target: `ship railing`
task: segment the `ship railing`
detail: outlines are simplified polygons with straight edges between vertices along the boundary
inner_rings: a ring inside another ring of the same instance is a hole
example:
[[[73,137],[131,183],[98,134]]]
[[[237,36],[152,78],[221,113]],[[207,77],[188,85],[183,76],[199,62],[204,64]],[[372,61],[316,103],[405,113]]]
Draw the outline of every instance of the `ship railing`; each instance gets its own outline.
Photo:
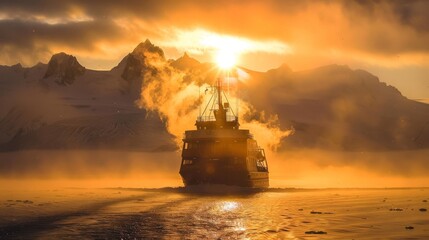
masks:
[[[249,155],[251,153],[257,153],[261,155],[259,156],[265,159],[265,152],[263,148],[257,147],[259,148],[252,148],[248,150]]]
[[[205,122],[216,121],[216,118],[213,116],[200,116],[198,117],[197,118],[197,122]],[[232,122],[237,120],[237,117],[231,115],[227,115],[226,117],[226,121],[228,122]]]
[[[214,116],[200,116],[198,117],[197,118],[197,122],[203,122],[214,121],[216,120]]]

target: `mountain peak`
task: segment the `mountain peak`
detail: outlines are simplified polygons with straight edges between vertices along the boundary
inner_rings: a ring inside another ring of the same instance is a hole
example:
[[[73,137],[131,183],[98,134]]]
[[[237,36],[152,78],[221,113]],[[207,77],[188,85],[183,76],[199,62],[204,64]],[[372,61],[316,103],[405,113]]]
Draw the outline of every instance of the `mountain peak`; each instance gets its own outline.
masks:
[[[281,71],[292,72],[291,68],[285,63],[283,63],[283,65],[282,63],[278,69],[283,70]]]
[[[266,72],[268,73],[278,75],[288,74],[292,73],[292,71],[290,67],[285,63],[281,64],[278,68],[271,69]]]
[[[70,61],[73,62],[75,62],[80,65],[77,60],[73,55],[70,55],[64,52],[59,52],[61,53],[57,53],[52,56],[48,64],[51,63],[56,62],[60,64]]]
[[[136,51],[137,51],[145,49],[145,50],[148,49],[155,47],[156,46],[152,43],[151,42],[149,39],[147,39],[143,42],[139,43],[135,49],[133,50]]]
[[[144,40],[146,41],[140,43],[133,51],[132,54],[135,55],[139,55],[137,56],[143,55],[148,52],[151,53],[157,54],[163,59],[165,59],[164,53],[162,49],[160,47],[156,46],[148,39]]]
[[[185,51],[184,55],[171,63],[172,66],[178,69],[184,70],[185,69],[189,69],[197,67],[201,64],[200,62],[193,58],[191,58]]]
[[[18,63],[16,64],[11,66],[11,68],[15,71],[19,71],[23,69],[22,65],[20,64],[22,63]]]
[[[125,80],[130,84],[130,89],[136,90],[141,88],[141,84],[142,72],[150,70],[150,71],[154,71],[153,62],[165,62],[165,58],[163,50],[159,47],[151,43],[149,39],[144,40],[146,41],[140,43],[134,50],[123,59],[116,69],[121,69],[122,72],[121,77]]]
[[[59,52],[61,53],[57,53],[52,56],[48,64],[51,64],[55,62],[61,64],[68,61],[74,62],[80,65],[77,60],[73,55],[70,55],[64,52]]]
[[[46,64],[43,63],[39,61],[40,62],[37,62],[34,66],[33,64],[32,68],[45,66]]]
[[[77,76],[81,75],[85,72],[85,68],[77,61],[76,57],[67,54],[63,52],[59,52],[61,53],[54,54],[51,58],[48,64],[48,68],[46,73],[44,77],[45,79],[47,78],[54,77],[57,84],[63,85],[72,84]]]

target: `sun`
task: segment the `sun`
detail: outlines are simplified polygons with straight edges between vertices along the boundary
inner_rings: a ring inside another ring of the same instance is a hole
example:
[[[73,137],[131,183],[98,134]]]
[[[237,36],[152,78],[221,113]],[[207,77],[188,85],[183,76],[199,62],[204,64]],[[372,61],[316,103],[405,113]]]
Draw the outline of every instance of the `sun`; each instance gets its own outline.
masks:
[[[236,65],[238,57],[236,53],[233,50],[229,49],[221,49],[219,50],[218,50],[215,56],[215,61],[219,68],[224,70],[228,70],[232,68]]]

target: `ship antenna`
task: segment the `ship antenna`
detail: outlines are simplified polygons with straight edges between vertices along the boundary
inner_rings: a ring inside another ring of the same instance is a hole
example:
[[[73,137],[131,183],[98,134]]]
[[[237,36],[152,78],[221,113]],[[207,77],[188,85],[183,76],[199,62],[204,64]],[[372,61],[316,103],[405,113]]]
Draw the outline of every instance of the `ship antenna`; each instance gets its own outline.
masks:
[[[199,96],[198,96],[200,100],[201,98],[201,85],[199,85]],[[197,117],[201,118],[201,104],[199,104],[199,116]]]
[[[217,90],[218,96],[218,101],[219,111],[222,111],[223,108],[222,103],[222,98],[221,91],[222,85],[221,80],[222,79],[218,78]]]
[[[236,115],[237,113],[236,118],[238,123],[239,113],[239,83],[240,83],[237,77],[236,92]]]

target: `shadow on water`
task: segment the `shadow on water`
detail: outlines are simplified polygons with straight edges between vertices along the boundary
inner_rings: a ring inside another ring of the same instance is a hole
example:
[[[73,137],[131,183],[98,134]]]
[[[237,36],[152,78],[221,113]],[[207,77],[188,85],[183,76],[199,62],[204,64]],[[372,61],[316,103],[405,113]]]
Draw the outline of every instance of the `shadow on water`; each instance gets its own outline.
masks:
[[[174,207],[190,200],[186,198],[168,202],[144,211],[132,212],[125,212],[118,214],[108,214],[98,224],[84,225],[79,229],[79,237],[94,239],[160,239],[164,236],[168,235],[169,233],[166,222],[169,216],[164,213],[170,208]]]
[[[116,190],[120,189],[134,191],[154,192],[159,193],[175,193],[192,196],[244,196],[249,195],[249,196],[263,192],[271,191],[269,189],[259,188],[253,188],[233,186],[223,185],[202,184],[202,185],[189,186],[183,187],[175,187],[153,188],[108,188]]]
[[[187,195],[192,196],[246,196],[246,195],[250,196],[261,193],[286,193],[307,192],[311,192],[332,191],[336,191],[340,190],[343,191],[366,190],[380,191],[381,190],[394,190],[417,189],[429,189],[425,187],[407,188],[394,187],[390,188],[254,188],[222,185],[206,184],[208,185],[201,184],[203,185],[198,185],[182,187],[174,187],[152,188],[108,188],[106,189],[119,190],[138,191],[145,192],[164,193],[175,193]]]
[[[123,213],[107,215],[101,223],[93,224],[79,224],[79,227],[74,227],[80,237],[86,236],[90,238],[103,239],[111,238],[116,239],[134,239],[134,237],[151,236],[156,236],[157,233],[162,233],[165,228],[160,214],[157,213],[164,209],[190,200],[186,198],[172,201],[156,206],[145,211]],[[64,212],[46,216],[35,217],[26,221],[22,221],[0,227],[0,239],[33,239],[54,232],[59,232],[55,235],[61,235],[61,228],[65,226],[62,222],[71,220],[77,222],[82,218],[90,217],[100,213],[107,207],[117,204],[129,202],[135,200],[147,199],[152,196],[145,194],[95,203],[87,206],[75,211]]]

